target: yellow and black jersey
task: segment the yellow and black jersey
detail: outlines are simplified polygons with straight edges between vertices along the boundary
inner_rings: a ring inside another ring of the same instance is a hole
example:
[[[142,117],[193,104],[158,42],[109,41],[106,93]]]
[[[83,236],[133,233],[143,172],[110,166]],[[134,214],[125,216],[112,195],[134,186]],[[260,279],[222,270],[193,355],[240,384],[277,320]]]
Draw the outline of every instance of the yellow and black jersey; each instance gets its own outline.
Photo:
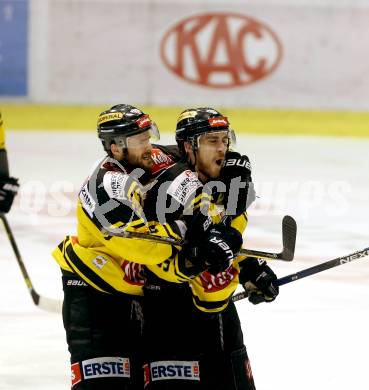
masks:
[[[148,220],[165,222],[169,221],[182,220],[189,224],[196,213],[200,212],[207,213],[212,219],[213,223],[218,223],[221,219],[219,212],[212,198],[211,188],[204,185],[198,178],[197,174],[191,170],[187,163],[181,161],[167,169],[155,178],[155,181],[146,195],[144,211]]]
[[[159,222],[173,227],[178,221],[182,221],[187,227],[192,221],[197,213],[202,212],[212,215],[212,219],[214,223],[220,222],[221,218],[212,199],[211,193],[205,190],[203,185],[196,175],[188,166],[186,162],[178,162],[157,176],[149,191],[146,194],[144,205],[144,214],[151,225]],[[147,268],[164,281],[171,282],[183,282],[191,280],[191,276],[186,274],[185,270],[181,270],[181,264],[182,262],[180,258],[169,258],[164,263],[147,265]]]
[[[215,224],[221,221],[222,215],[214,200],[210,188],[205,187],[186,162],[178,162],[157,177],[155,183],[147,193],[144,205],[144,212],[149,221],[159,221],[171,225],[182,220],[188,227],[195,220],[196,214],[200,212],[207,213]],[[184,260],[179,254],[174,260],[170,258],[161,264],[148,264],[148,281],[152,280],[152,284],[161,284],[177,282],[186,282],[191,289],[195,305],[201,310],[212,312],[221,311],[227,306],[229,299],[237,287],[238,281],[239,268],[236,264],[224,273],[214,276],[205,272],[194,278],[187,276],[185,270],[180,268]],[[247,217],[245,213],[232,220],[231,225],[242,233],[247,225]],[[184,291],[181,287],[178,292]]]
[[[239,285],[239,277],[243,262],[246,261],[245,256],[237,256],[234,260],[232,265],[227,270],[216,275],[213,275],[208,272],[204,272],[190,282],[190,286],[192,291],[194,302],[197,308],[203,311],[210,312],[218,312],[224,310],[227,306],[231,297]],[[245,212],[232,220],[231,226],[238,230],[241,234],[244,232],[247,226],[247,216]]]
[[[77,208],[77,237],[68,237],[53,251],[53,255],[62,269],[76,273],[90,285],[102,291],[109,292],[125,292],[129,294],[141,294],[142,281],[138,281],[141,274],[141,267],[137,265],[163,263],[167,258],[175,259],[179,250],[166,244],[145,240],[140,240],[110,235],[106,232],[123,228],[128,231],[181,239],[169,224],[161,224],[153,222],[148,223],[143,212],[143,188],[138,181],[134,180],[127,168],[117,161],[107,157],[97,163],[80,190]],[[173,164],[174,160],[163,152],[156,151],[159,164],[154,164],[155,172],[160,172],[165,166]],[[127,264],[133,262],[131,269]]]
[[[143,275],[143,266],[137,263],[133,263],[113,255],[112,252],[102,246],[97,248],[89,247],[85,247],[80,244],[76,236],[67,236],[54,251],[53,255],[63,270],[75,273],[78,275],[91,286],[102,292],[115,294],[120,293],[135,295],[142,295],[142,287],[144,282]]]

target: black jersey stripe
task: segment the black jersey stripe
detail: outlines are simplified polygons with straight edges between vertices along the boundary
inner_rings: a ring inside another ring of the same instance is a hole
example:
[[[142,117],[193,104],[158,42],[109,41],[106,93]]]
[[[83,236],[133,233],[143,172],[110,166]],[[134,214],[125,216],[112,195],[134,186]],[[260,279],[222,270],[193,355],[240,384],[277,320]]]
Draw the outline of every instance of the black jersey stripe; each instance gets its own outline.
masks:
[[[166,232],[169,237],[177,240],[178,238],[178,237],[172,234],[167,225],[164,224],[163,226]]]
[[[229,302],[229,298],[223,300],[219,300],[214,302],[204,301],[199,299],[199,297],[195,296],[193,296],[194,301],[196,305],[197,306],[205,309],[208,310],[220,309]]]
[[[185,272],[182,272],[180,265],[180,263],[179,259],[181,257],[179,253],[176,259],[174,259],[174,272],[178,279],[179,280],[183,282],[188,282],[190,276],[187,276]]]

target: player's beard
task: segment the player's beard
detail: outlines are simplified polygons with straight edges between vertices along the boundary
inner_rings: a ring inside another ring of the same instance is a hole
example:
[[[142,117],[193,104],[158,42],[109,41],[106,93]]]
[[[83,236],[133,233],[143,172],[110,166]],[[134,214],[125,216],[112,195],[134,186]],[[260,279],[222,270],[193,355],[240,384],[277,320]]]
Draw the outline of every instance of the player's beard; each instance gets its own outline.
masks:
[[[152,165],[153,167],[154,162],[151,156],[151,151],[148,151],[138,156],[137,155],[133,155],[128,152],[126,158],[127,162],[133,167],[137,168],[141,168],[145,170],[146,172],[151,173]]]
[[[224,161],[224,156],[218,156],[218,158],[214,157],[209,161],[209,157],[202,158],[200,154],[199,156],[198,154],[196,163],[197,167],[197,171],[203,175],[206,176],[207,180],[214,180],[219,178],[222,165]]]

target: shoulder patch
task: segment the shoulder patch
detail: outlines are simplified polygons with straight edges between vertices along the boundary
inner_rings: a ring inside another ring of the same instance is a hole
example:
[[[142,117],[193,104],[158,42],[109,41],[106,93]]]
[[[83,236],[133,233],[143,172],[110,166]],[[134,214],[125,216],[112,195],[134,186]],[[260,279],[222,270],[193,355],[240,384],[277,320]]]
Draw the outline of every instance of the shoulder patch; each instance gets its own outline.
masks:
[[[202,184],[197,177],[195,173],[190,170],[186,170],[175,178],[168,188],[167,193],[170,195],[182,205],[185,205],[188,201],[194,194],[198,188],[202,187]]]
[[[126,192],[127,193],[126,185],[129,178],[129,175],[119,172],[109,171],[104,174],[103,180],[103,185],[105,190],[110,197],[119,200],[127,200]]]
[[[126,205],[128,207],[139,217],[144,219],[144,213],[142,207],[143,199],[143,195],[141,189],[136,181],[130,177],[130,175],[119,172],[113,171],[109,171],[104,174],[103,180],[103,186],[108,195],[111,199],[115,199]]]

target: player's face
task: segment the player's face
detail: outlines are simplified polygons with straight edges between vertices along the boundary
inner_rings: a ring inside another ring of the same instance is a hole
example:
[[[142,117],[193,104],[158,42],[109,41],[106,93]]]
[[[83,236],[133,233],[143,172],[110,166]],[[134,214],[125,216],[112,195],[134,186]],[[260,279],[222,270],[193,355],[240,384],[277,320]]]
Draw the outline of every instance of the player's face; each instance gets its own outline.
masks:
[[[227,131],[221,131],[219,132],[211,132],[200,135],[198,139],[198,149],[196,153],[196,170],[198,171],[200,180],[218,179],[224,161],[226,152],[228,148],[229,138]]]
[[[127,138],[127,148],[128,152],[125,158],[128,163],[135,167],[139,167],[145,170],[150,171],[153,164],[153,160],[151,156],[152,148],[150,141],[150,134],[148,130],[146,132],[128,137]]]

